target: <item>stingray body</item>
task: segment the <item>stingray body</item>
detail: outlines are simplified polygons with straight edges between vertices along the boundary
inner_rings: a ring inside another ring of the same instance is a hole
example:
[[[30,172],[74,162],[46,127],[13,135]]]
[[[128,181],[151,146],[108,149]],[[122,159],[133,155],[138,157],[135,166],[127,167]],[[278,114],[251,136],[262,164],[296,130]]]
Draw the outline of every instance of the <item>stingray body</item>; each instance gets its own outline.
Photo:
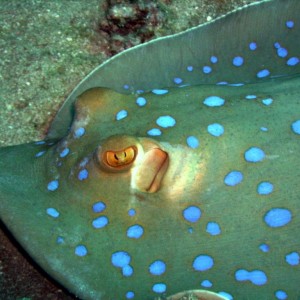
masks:
[[[73,91],[57,116],[45,141],[1,149],[0,194],[0,212],[1,218],[23,246],[46,271],[82,299],[152,299],[191,289],[207,289],[231,299],[296,299],[300,296],[299,280],[300,222],[299,188],[300,168],[300,70],[299,66],[300,38],[300,2],[295,0],[274,0],[256,4],[230,14],[214,22],[172,37],[158,40],[125,52],[96,69]]]

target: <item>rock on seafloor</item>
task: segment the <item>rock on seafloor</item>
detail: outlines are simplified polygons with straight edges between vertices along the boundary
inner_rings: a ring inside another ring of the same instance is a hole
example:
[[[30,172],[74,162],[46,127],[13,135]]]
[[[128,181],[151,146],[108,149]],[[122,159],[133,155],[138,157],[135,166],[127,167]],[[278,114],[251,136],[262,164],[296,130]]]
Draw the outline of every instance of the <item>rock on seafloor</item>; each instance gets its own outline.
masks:
[[[1,101],[0,120],[0,146],[23,143],[42,138],[56,112],[68,94],[86,74],[110,56],[132,46],[147,40],[181,31],[209,20],[225,13],[235,8],[256,1],[252,0],[162,0],[149,3],[149,1],[135,1],[135,6],[130,1],[97,0],[85,1],[70,1],[14,0],[10,1],[0,0],[0,47],[1,51],[0,78],[1,82],[0,97]],[[76,299],[44,273],[22,250],[1,224],[0,241],[0,299],[6,300],[15,299]]]

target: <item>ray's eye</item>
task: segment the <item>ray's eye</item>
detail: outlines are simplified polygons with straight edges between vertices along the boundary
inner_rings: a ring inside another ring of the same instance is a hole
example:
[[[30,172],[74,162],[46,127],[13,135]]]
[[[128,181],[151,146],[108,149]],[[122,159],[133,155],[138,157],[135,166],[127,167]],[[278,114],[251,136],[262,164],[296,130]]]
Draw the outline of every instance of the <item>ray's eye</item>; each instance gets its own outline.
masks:
[[[132,146],[131,146],[119,151],[107,151],[104,156],[106,160],[107,165],[113,168],[121,168],[131,164],[135,159],[137,152],[137,151],[136,147]]]

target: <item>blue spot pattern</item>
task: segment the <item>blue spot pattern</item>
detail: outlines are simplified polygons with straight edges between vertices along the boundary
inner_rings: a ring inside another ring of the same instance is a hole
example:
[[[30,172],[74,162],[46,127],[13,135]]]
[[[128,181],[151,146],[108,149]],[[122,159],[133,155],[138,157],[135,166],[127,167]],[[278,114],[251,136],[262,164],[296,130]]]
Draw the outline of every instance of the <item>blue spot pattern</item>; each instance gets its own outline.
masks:
[[[229,186],[235,186],[240,183],[241,183],[243,179],[243,174],[239,171],[235,171],[236,170],[229,172],[225,177],[224,179],[224,183]]]
[[[239,56],[235,57],[234,56],[232,63],[234,66],[239,67],[243,65],[244,61],[243,57]]]
[[[120,110],[116,115],[116,117],[115,117],[117,121],[121,120],[127,117],[128,116],[128,112],[125,110]]]
[[[108,225],[109,221],[107,217],[105,216],[101,216],[97,218],[92,221],[92,226],[97,229],[102,228]]]
[[[203,103],[207,106],[211,107],[215,107],[222,106],[224,105],[225,101],[224,99],[218,96],[210,96],[206,98]]]
[[[292,131],[295,133],[300,135],[300,120],[298,120],[292,123]]]
[[[264,159],[265,155],[264,151],[261,149],[257,147],[251,147],[246,151],[244,156],[246,161],[249,162],[253,162],[253,163],[262,161]]]
[[[197,271],[202,271],[200,272],[206,271],[212,268],[214,264],[214,261],[212,257],[208,255],[200,255],[196,257],[193,262],[193,268]]]
[[[150,136],[160,136],[162,133],[160,129],[156,128],[153,128],[149,130],[148,129],[147,134]]]
[[[277,299],[282,300],[283,300],[287,299],[288,296],[286,292],[282,290],[279,290],[275,292],[275,295]]]
[[[89,174],[87,169],[83,169],[79,171],[78,175],[78,179],[81,181],[86,180],[88,178],[88,174]]]
[[[267,277],[265,273],[263,271],[259,270],[249,271],[242,269],[239,270],[235,272],[235,277],[237,281],[247,281],[247,280],[251,282],[255,285],[263,285],[267,283]]]
[[[152,92],[153,94],[158,95],[164,95],[168,93],[169,91],[165,89],[153,89]]]
[[[213,285],[211,281],[207,280],[203,280],[201,283],[202,288],[203,287],[208,288],[212,287],[212,285]]]
[[[159,260],[157,260],[152,263],[151,264],[149,267],[149,272],[153,275],[158,276],[163,274],[166,270],[166,265],[163,261]]]
[[[201,211],[199,207],[195,206],[190,206],[183,210],[183,215],[184,219],[192,223],[194,223],[198,221],[200,219],[201,215]]]
[[[215,123],[208,125],[207,129],[208,133],[209,133],[213,136],[218,137],[222,135],[223,135],[224,131],[224,127],[221,124]]]
[[[131,238],[138,239],[143,236],[144,231],[143,227],[140,225],[137,224],[135,225],[130,226],[127,230],[127,237]]]
[[[208,223],[206,227],[206,232],[207,232],[212,235],[215,236],[215,235],[219,235],[221,232],[221,230],[219,224],[215,222],[208,222]]]
[[[75,247],[75,254],[80,257],[86,256],[88,252],[87,248],[83,245],[79,245]]]
[[[74,138],[78,138],[82,137],[85,133],[85,129],[82,127],[80,127],[76,129],[74,133]]]
[[[261,195],[267,195],[271,193],[272,193],[273,189],[273,184],[269,182],[262,182],[258,185],[257,189],[257,193]]]
[[[189,136],[188,138],[187,136],[186,142],[189,147],[194,149],[199,147],[200,142],[199,141],[195,136]]]
[[[60,213],[54,208],[47,208],[46,213],[50,216],[54,218],[55,218],[59,217]]]
[[[266,244],[261,244],[259,247],[259,249],[263,252],[269,252],[270,248],[270,246]]]
[[[156,124],[160,126],[160,127],[167,128],[175,126],[176,122],[175,120],[172,116],[166,115],[165,116],[161,116],[156,120]]]
[[[268,226],[273,227],[281,227],[286,225],[290,222],[292,218],[292,214],[291,213],[288,209],[282,208],[273,208],[267,212],[264,217],[264,220]]]
[[[167,287],[166,284],[162,283],[157,283],[153,285],[152,290],[156,293],[162,293],[166,292]]]
[[[100,201],[95,203],[94,203],[92,207],[92,209],[94,213],[100,213],[105,210],[106,206],[106,204],[104,202]]]
[[[58,180],[54,180],[50,182],[49,182],[47,186],[47,189],[50,191],[54,191],[58,189],[59,185],[59,184]]]
[[[299,253],[297,252],[292,252],[288,254],[287,254],[285,258],[286,262],[292,266],[296,266],[299,265],[300,259]]]

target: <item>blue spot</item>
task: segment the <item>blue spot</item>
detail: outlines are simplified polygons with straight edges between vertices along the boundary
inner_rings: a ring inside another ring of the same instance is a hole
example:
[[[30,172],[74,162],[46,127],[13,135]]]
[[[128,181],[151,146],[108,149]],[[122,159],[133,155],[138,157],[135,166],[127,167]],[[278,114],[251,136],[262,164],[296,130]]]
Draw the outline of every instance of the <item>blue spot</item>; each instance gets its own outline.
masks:
[[[136,100],[136,104],[141,107],[146,105],[147,101],[144,97],[138,97]]]
[[[127,117],[128,116],[128,112],[125,110],[120,110],[116,115],[116,117],[115,117],[117,121],[121,120]]]
[[[127,237],[132,238],[138,239],[139,238],[143,235],[144,230],[142,226],[138,225],[134,225],[130,226],[127,230]]]
[[[164,293],[166,290],[166,284],[162,283],[156,283],[158,284],[154,284],[152,288],[153,291],[157,293]]]
[[[47,186],[47,189],[50,191],[54,191],[59,187],[59,183],[58,180],[54,180],[50,182],[49,182]]]
[[[257,96],[255,95],[247,95],[245,98],[248,100],[252,100],[257,98]]]
[[[286,262],[292,266],[300,265],[299,264],[300,258],[299,253],[295,252],[294,252],[287,254],[285,258]]]
[[[153,88],[152,93],[158,95],[163,95],[168,93],[169,91],[165,89],[154,89]]]
[[[75,254],[78,256],[82,257],[86,255],[87,255],[88,252],[86,247],[83,245],[79,245],[75,247]]]
[[[129,89],[129,85],[128,84],[124,84],[123,87],[126,91],[127,90]]]
[[[135,295],[136,294],[132,291],[128,291],[126,294],[126,298],[129,299],[133,299]]]
[[[264,132],[267,132],[268,130],[268,128],[266,127],[261,127],[260,130]]]
[[[46,152],[45,150],[43,151],[41,151],[35,154],[35,157],[39,157],[43,156]]]
[[[186,140],[187,145],[192,148],[194,149],[200,146],[198,145],[200,144],[198,139],[194,136],[188,136]]]
[[[228,82],[223,81],[221,82],[216,83],[216,85],[228,85]]]
[[[228,300],[233,300],[233,296],[230,294],[226,292],[222,291],[221,290],[218,294],[222,296]]]
[[[292,129],[294,133],[299,134],[300,134],[300,120],[298,120],[292,123]]]
[[[286,57],[288,54],[288,53],[287,49],[281,47],[277,49],[277,55],[282,58]]]
[[[245,83],[232,83],[227,85],[232,86],[233,86],[237,87],[245,85]]]
[[[221,232],[220,225],[219,227],[218,223],[214,222],[208,222],[207,226],[206,227],[206,232],[207,232],[212,235],[214,236],[215,235],[219,235]]]
[[[143,94],[144,92],[144,90],[136,90],[136,93],[139,94]]]
[[[260,70],[256,75],[258,78],[262,78],[266,77],[270,75],[270,71],[267,69],[262,69],[264,70]]]
[[[213,287],[212,286],[212,282],[208,280],[204,280],[201,282],[201,286],[207,288]]]
[[[177,77],[173,79],[174,83],[176,84],[180,84],[184,81],[180,78]]]
[[[226,175],[224,179],[224,183],[229,186],[234,186],[240,183],[243,179],[243,174],[239,171],[231,171]]]
[[[149,272],[153,275],[154,275],[158,276],[163,274],[166,270],[166,265],[163,261],[159,260],[155,261],[149,266]]]
[[[213,258],[207,255],[200,255],[196,257],[193,263],[193,268],[197,271],[204,271],[208,270],[212,268],[214,264]]]
[[[47,208],[46,212],[47,212],[48,215],[54,218],[55,218],[59,217],[60,213],[54,208]]]
[[[66,148],[59,153],[61,154],[59,154],[61,158],[66,157],[69,153],[70,149],[69,151],[69,148]]]
[[[258,185],[257,189],[257,193],[261,195],[267,195],[271,193],[272,193],[273,189],[273,184],[269,182],[262,182]]]
[[[134,217],[136,213],[135,209],[129,209],[128,211],[128,215],[132,217],[133,215]]]
[[[126,266],[122,267],[122,272],[123,276],[128,277],[132,275],[133,273],[133,268],[129,265],[124,265]]]
[[[264,252],[268,252],[270,248],[269,245],[265,244],[261,244],[259,247],[260,250]]]
[[[284,300],[287,299],[287,293],[285,291],[281,290],[277,290],[275,293],[276,298],[280,300]]]
[[[193,66],[188,66],[187,69],[187,71],[192,72],[193,70]]]
[[[88,178],[88,174],[89,174],[87,169],[82,169],[78,174],[78,179],[82,181],[83,180],[87,179]]]
[[[215,56],[211,56],[210,60],[212,64],[213,63],[214,64],[218,62],[218,58]]]
[[[264,217],[264,220],[268,226],[273,227],[281,227],[286,225],[290,222],[292,218],[292,214],[291,213],[288,209],[280,208],[273,208],[266,213]]]
[[[74,138],[78,138],[82,137],[85,133],[85,129],[82,127],[80,127],[76,129],[74,133]]]
[[[203,102],[206,106],[212,107],[216,107],[224,105],[225,101],[223,98],[216,96],[210,96],[206,98]]]
[[[160,129],[156,128],[153,128],[149,130],[148,129],[147,134],[150,136],[160,136],[162,133]]]
[[[281,46],[279,42],[275,42],[274,45],[275,48],[277,49],[281,48]]]
[[[263,104],[267,106],[271,104],[272,104],[273,100],[272,98],[265,98],[267,99],[263,99],[262,102]]]
[[[252,51],[256,50],[257,48],[257,43],[255,42],[251,42],[249,45],[249,49]]]
[[[101,216],[97,218],[92,221],[92,226],[97,229],[105,227],[108,223],[109,221],[107,217],[105,216]]]
[[[207,74],[211,73],[212,69],[210,66],[204,66],[202,70],[203,70],[203,73]]]
[[[222,135],[223,135],[224,131],[224,127],[221,124],[215,123],[208,125],[207,129],[209,134],[210,133],[213,136],[218,137]]]
[[[104,202],[100,201],[95,203],[94,203],[92,207],[94,213],[99,213],[105,210],[106,206],[106,204]]]
[[[130,255],[127,252],[123,251],[119,251],[114,253],[113,253],[111,257],[111,263],[116,267],[122,268],[130,264],[131,259]]]
[[[175,126],[176,122],[174,118],[168,115],[164,116],[161,116],[156,120],[156,124],[164,128],[172,127]]]
[[[265,273],[263,271],[259,270],[249,271],[241,269],[237,271],[236,270],[235,277],[237,281],[245,281],[249,280],[251,282],[255,285],[263,285],[267,283],[267,277]]]
[[[263,150],[257,147],[252,147],[245,151],[245,152],[244,156],[246,161],[249,162],[259,162],[263,160],[265,156],[265,154]]]
[[[292,57],[288,59],[286,63],[287,63],[288,66],[294,66],[298,64],[299,62],[299,58],[297,57]]]
[[[64,238],[60,236],[58,236],[56,240],[56,243],[59,244],[59,245],[64,243]]]
[[[232,64],[237,67],[241,67],[239,66],[243,65],[244,61],[243,57],[237,56],[238,57],[234,57],[232,61]]]
[[[199,207],[195,206],[190,206],[183,210],[183,217],[188,221],[194,223],[198,221],[200,219],[201,215],[201,211]]]
[[[45,141],[39,141],[35,142],[36,145],[40,145],[45,144]]]
[[[286,27],[289,28],[293,28],[294,26],[294,21],[290,20],[286,22]]]
[[[192,229],[194,228],[190,227],[189,226],[188,231],[191,235],[192,234],[194,230]]]

